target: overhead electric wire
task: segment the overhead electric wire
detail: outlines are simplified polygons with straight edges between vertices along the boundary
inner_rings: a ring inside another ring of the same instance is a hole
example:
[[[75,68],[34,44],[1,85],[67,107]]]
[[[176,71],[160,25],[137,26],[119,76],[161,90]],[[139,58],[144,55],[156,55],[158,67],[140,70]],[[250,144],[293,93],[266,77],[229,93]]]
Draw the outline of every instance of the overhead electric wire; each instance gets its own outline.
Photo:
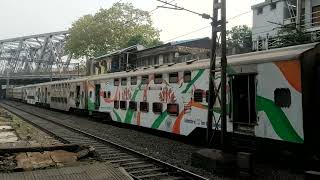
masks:
[[[165,41],[163,42],[169,42],[171,41],[179,38],[182,37],[195,33],[207,28],[211,27],[211,25],[207,26],[206,26],[195,30],[182,35],[180,35],[178,36]],[[251,10],[249,11],[247,11],[234,16],[227,19],[227,21],[230,20],[234,19],[241,16],[249,13],[252,12]]]

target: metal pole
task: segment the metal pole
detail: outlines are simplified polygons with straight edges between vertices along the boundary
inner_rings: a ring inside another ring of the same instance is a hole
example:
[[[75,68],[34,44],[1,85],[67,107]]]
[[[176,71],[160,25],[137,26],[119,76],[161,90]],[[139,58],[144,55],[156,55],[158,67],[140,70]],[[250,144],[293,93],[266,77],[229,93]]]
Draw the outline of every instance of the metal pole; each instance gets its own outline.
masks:
[[[218,2],[218,0],[214,0],[213,5],[213,16],[211,25],[212,27],[212,35],[211,46],[210,63],[209,82],[209,94],[208,107],[207,126],[207,133],[206,138],[207,144],[210,148],[211,142],[211,138],[213,134],[213,128],[212,130],[213,124],[213,108],[215,100],[214,85],[215,70],[216,66],[215,58],[216,54],[215,53],[217,45],[216,42],[217,37],[216,26],[217,22],[218,10],[215,9],[215,4],[219,3]]]
[[[302,7],[301,0],[297,0],[296,3],[297,3],[296,8],[296,27],[299,32],[301,29],[301,23],[300,25],[301,21],[301,9],[302,9],[301,5]]]
[[[222,48],[221,63],[221,142],[222,146],[225,150],[226,147],[227,131],[227,118],[226,120],[227,115],[226,108],[227,110],[226,101],[226,96],[227,76],[227,67],[226,48],[226,0],[221,0],[221,6],[222,4],[221,11],[221,22],[222,20],[221,29],[221,44]]]
[[[10,78],[10,72],[8,71],[10,71],[8,67],[7,71],[7,75],[6,86],[6,99],[8,96],[9,92]]]

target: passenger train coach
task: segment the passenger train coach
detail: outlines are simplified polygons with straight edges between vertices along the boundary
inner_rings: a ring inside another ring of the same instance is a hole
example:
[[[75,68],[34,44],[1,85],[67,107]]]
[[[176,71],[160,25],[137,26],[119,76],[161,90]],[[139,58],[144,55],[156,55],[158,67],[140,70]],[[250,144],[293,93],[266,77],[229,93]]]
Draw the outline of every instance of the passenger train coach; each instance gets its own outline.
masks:
[[[31,104],[36,104],[65,111],[76,110],[82,110],[91,113],[99,112],[108,114],[113,121],[130,124],[186,136],[197,130],[206,128],[207,110],[208,103],[209,59],[200,60],[142,68],[129,71],[90,76],[84,78],[23,86],[12,89],[9,94],[10,97]],[[320,44],[307,44],[271,50],[231,56],[228,57],[228,77],[227,94],[228,112],[227,131],[236,135],[240,135],[257,140],[267,140],[280,143],[303,144],[318,147],[320,143],[318,139],[320,135],[320,120],[319,116],[320,104]],[[214,105],[214,116],[218,117],[220,110],[219,102]],[[221,123],[217,122],[212,128],[219,127]],[[221,78],[217,77],[215,82],[219,83]]]

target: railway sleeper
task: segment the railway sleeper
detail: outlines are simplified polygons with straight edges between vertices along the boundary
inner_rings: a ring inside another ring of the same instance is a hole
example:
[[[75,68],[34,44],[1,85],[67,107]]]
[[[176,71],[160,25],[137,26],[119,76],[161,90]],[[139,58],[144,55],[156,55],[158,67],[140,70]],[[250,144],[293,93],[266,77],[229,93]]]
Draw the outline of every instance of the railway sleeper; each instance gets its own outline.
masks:
[[[123,166],[127,166],[134,165],[145,164],[149,162],[143,161],[135,161],[137,162],[124,163],[120,164]]]
[[[150,167],[155,167],[155,165],[153,164],[144,164],[140,165],[127,167],[120,166],[122,167],[126,170],[129,171],[133,169],[145,168]]]
[[[155,167],[155,168],[148,169],[144,169],[132,171],[129,172],[132,174],[143,173],[147,172],[160,171],[164,169],[162,168]]]
[[[154,173],[156,174],[151,174],[138,176],[134,176],[140,179],[149,178],[157,177],[162,176],[166,176],[170,174],[167,173]]]
[[[117,163],[131,161],[140,160],[140,158],[129,158],[127,159],[123,159],[115,160],[107,161],[110,163]]]
[[[129,155],[122,155],[124,156],[120,156],[108,157],[104,157],[104,159],[108,161],[113,160],[121,159],[126,158],[133,158],[133,156]]]

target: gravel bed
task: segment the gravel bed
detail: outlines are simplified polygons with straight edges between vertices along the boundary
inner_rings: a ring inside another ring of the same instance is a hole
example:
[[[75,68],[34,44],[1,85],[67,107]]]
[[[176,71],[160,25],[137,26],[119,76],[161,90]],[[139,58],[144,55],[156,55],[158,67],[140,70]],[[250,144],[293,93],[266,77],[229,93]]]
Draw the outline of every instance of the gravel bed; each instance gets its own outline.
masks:
[[[197,174],[213,179],[235,179],[233,178],[228,178],[215,175],[213,172],[209,172],[202,169],[196,168],[191,166],[191,154],[196,151],[202,148],[197,146],[186,144],[185,143],[154,135],[126,128],[122,128],[107,124],[89,120],[87,117],[81,117],[58,112],[27,105],[20,105],[31,112],[32,112],[48,116],[49,118],[86,131],[90,133],[135,150],[166,162],[191,171]],[[254,179],[304,179],[303,175],[293,172],[288,169],[280,169],[262,165],[257,165],[254,173],[260,175]]]

